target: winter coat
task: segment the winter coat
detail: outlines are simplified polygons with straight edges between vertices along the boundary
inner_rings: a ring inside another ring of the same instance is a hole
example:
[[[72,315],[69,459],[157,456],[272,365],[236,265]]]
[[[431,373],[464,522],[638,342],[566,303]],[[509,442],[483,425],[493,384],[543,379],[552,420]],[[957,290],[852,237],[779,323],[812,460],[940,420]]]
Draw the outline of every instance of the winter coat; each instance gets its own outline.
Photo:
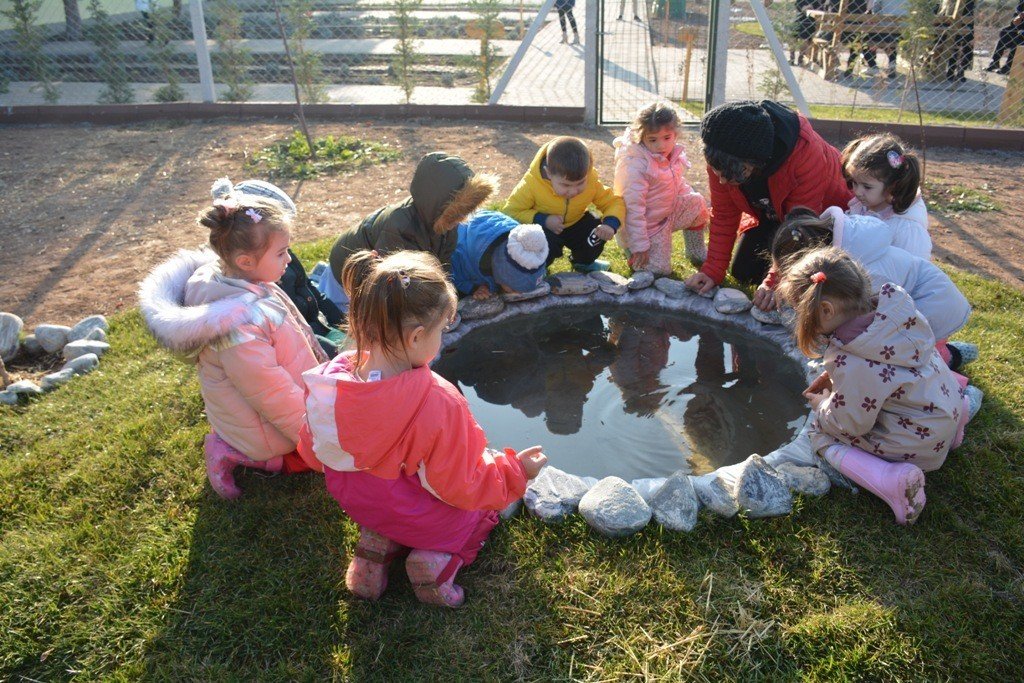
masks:
[[[354,352],[348,352],[305,373],[307,421],[298,450],[305,456],[310,452],[329,469],[345,472],[363,471],[388,480],[415,474],[428,492],[451,506],[465,510],[501,510],[524,495],[527,482],[525,470],[513,452],[500,453],[488,449],[486,436],[471,414],[467,402],[458,389],[424,365],[383,380],[366,383],[354,375]]]
[[[329,257],[330,267],[335,279],[340,282],[344,265],[349,255],[357,251],[374,249],[383,254],[404,250],[425,251],[436,255],[446,270],[450,269],[450,261],[457,239],[456,226],[491,195],[497,186],[496,180],[490,176],[475,174],[461,157],[434,152],[424,156],[417,165],[410,186],[410,197],[400,202],[383,207],[366,218],[355,228],[342,233],[333,246]]]
[[[852,195],[843,176],[839,152],[818,135],[805,117],[769,101],[761,102],[776,125],[776,138],[789,130],[787,120],[794,116],[798,117],[795,142],[785,161],[767,177],[768,191],[775,214],[781,218],[796,206],[805,206],[819,212],[830,206],[847,206]],[[709,164],[708,171],[712,218],[709,231],[708,256],[700,271],[718,283],[722,282],[732,258],[732,251],[739,234],[759,225],[759,220],[740,187],[721,182]]]
[[[601,182],[595,169],[591,165],[584,190],[578,195],[568,200],[556,194],[550,181],[543,176],[542,167],[547,156],[549,142],[538,150],[527,172],[513,190],[501,211],[524,224],[535,223],[544,227],[548,215],[561,215],[565,227],[570,227],[580,220],[592,203],[602,215],[604,223],[616,230],[621,226],[625,218],[625,205],[622,199]]]
[[[309,327],[283,291],[273,283],[256,284],[222,275],[220,262],[212,251],[182,251],[153,270],[140,286],[140,305],[146,323],[160,345],[196,363],[207,416],[214,431],[235,448],[254,460],[266,460],[295,450],[304,416],[302,373],[327,359]]]
[[[909,253],[893,245],[894,238],[891,225],[870,216],[847,216],[837,207],[830,207],[825,213],[833,218],[833,245],[842,248],[868,271],[876,293],[887,281],[897,284],[909,293],[916,307],[926,318],[937,340],[947,339],[966,324],[971,313],[971,305],[949,277],[933,263]]]
[[[309,279],[304,268],[296,255],[290,250],[291,260],[286,269],[284,274],[277,284],[288,297],[315,334],[325,336],[332,332],[342,322],[343,314],[334,303],[325,297]]]
[[[956,433],[963,405],[962,393],[952,371],[942,362],[934,348],[935,339],[927,322],[915,307],[910,295],[898,285],[887,283],[880,289],[876,311],[864,330],[848,341],[842,341],[843,327],[831,335],[824,353],[824,367],[832,380],[832,393],[819,407],[812,423],[810,434],[812,445],[820,455],[829,446],[840,444],[853,446],[891,461],[910,461],[926,471],[938,469],[942,464]]]
[[[515,228],[519,225],[515,220],[502,213],[494,211],[478,211],[469,220],[460,224],[458,228],[458,242],[452,258],[452,281],[460,294],[469,294],[479,285],[486,284],[490,291],[495,293],[501,291],[491,273],[490,262],[483,264],[484,257],[492,253],[491,248],[496,242],[501,241]]]
[[[650,248],[649,235],[668,229],[669,231],[701,226],[707,221],[708,211],[703,196],[693,190],[685,178],[685,172],[691,165],[681,144],[676,144],[668,156],[653,153],[640,142],[635,141],[632,130],[627,128],[623,135],[614,140],[615,156],[614,192],[623,198],[626,208],[625,226],[617,234],[620,245],[632,253],[647,252]]]
[[[856,197],[850,200],[848,213],[852,215],[877,217],[889,225],[893,234],[893,245],[923,259],[931,260],[932,242],[929,232],[929,222],[927,209],[922,196],[918,193],[917,198],[904,213],[895,213],[891,206],[879,212],[869,210]]]

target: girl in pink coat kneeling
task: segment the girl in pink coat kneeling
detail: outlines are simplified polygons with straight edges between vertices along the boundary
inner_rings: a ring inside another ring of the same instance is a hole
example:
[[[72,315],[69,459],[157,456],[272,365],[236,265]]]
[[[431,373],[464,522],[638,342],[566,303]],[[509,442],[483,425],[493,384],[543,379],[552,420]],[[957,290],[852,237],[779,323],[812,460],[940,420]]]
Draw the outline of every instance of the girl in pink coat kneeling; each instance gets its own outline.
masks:
[[[969,406],[951,370],[939,358],[930,326],[905,290],[891,283],[883,284],[876,298],[871,297],[871,282],[864,269],[842,250],[833,247],[808,251],[787,269],[777,295],[796,309],[796,336],[799,347],[808,357],[823,357],[825,370],[804,393],[815,412],[811,428],[811,442],[816,452],[847,477],[884,500],[892,509],[899,524],[913,524],[925,506],[924,472],[940,468],[949,450],[961,444]]]
[[[140,285],[140,306],[147,325],[160,344],[196,363],[207,417],[213,430],[205,439],[206,469],[211,486],[221,496],[232,500],[241,494],[231,474],[236,466],[288,473],[322,469],[316,459],[304,460],[295,452],[305,412],[302,373],[328,358],[291,300],[276,284],[289,262],[290,220],[281,205],[269,199],[231,193],[220,199],[199,216],[199,223],[210,230],[210,250],[182,251],[158,267]]]
[[[705,199],[686,182],[685,173],[691,165],[681,144],[676,141],[680,118],[670,103],[659,102],[643,108],[623,135],[615,139],[615,168],[614,193],[623,197],[626,205],[626,219],[624,227],[618,233],[618,242],[628,252],[629,266],[635,270],[647,270],[660,275],[671,274],[672,233],[685,229],[686,254],[697,266],[706,260],[705,230],[709,215]]]
[[[455,573],[472,562],[499,518],[497,512],[523,496],[528,480],[534,478],[547,460],[538,447],[501,453],[486,448],[487,440],[459,390],[428,367],[440,350],[442,333],[456,312],[456,293],[433,254],[405,251],[380,258],[375,252],[361,251],[349,256],[342,273],[342,284],[350,299],[349,336],[357,348],[305,373],[307,415],[299,446],[301,453],[313,455],[323,464],[328,491],[360,528],[360,537],[346,574],[346,585],[358,598],[378,599],[386,587],[388,562],[411,549],[405,567],[420,601],[456,608],[464,602],[464,590],[454,583]]]

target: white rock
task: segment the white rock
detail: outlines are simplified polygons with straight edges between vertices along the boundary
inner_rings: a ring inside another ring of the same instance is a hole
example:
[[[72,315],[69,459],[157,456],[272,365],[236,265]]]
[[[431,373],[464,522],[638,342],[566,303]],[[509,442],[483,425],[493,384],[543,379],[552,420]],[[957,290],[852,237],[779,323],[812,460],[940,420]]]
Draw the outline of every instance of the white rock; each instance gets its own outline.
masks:
[[[751,316],[756,320],[764,324],[777,325],[782,325],[782,318],[778,310],[772,309],[768,311],[764,311],[755,306],[750,309]]]
[[[97,355],[93,353],[85,353],[66,362],[60,371],[69,370],[76,375],[81,375],[89,373],[97,367],[99,363],[99,359]]]
[[[62,355],[65,360],[70,360],[89,353],[93,353],[98,357],[102,356],[109,348],[109,344],[104,342],[81,339],[69,343],[62,349]]]
[[[666,478],[661,477],[655,478],[644,478],[632,480],[630,484],[641,496],[649,505],[652,498],[657,492],[666,482]]]
[[[650,501],[654,519],[665,528],[675,531],[689,532],[696,526],[700,503],[690,477],[684,472],[678,472],[667,480]]]
[[[0,315],[0,356],[4,361],[8,361],[14,358],[19,349],[20,341],[20,334],[23,327],[23,323],[22,319],[12,313],[2,312]]]
[[[68,334],[72,331],[70,327],[59,325],[44,325],[36,326],[34,333],[37,340],[47,353],[59,353],[68,342]]]
[[[614,537],[628,536],[644,528],[651,519],[652,510],[636,490],[619,477],[608,477],[601,480],[583,496],[579,503],[579,511],[590,526],[605,536]]]
[[[5,391],[0,391],[0,405],[17,405],[19,398],[17,393],[7,390],[3,390]]]
[[[681,281],[666,277],[662,277],[654,280],[654,287],[666,295],[671,298],[680,299],[690,295],[692,292]]]
[[[608,271],[596,271],[589,274],[589,277],[597,281],[600,289],[604,292],[612,295],[619,296],[626,294],[629,290],[628,285],[628,280],[619,274]]]
[[[720,287],[716,286],[706,292],[699,293],[700,296],[706,298],[710,299],[714,299]]]
[[[748,310],[752,307],[752,302],[742,291],[730,288],[720,288],[714,298],[713,305],[718,312],[724,314],[736,314],[744,312]]]
[[[792,496],[784,478],[758,455],[754,454],[744,462],[736,489],[736,497],[739,507],[747,512],[748,516],[756,518],[788,514],[792,509]]]
[[[68,334],[68,342],[73,342],[81,339],[85,339],[91,330],[99,328],[106,332],[109,328],[106,318],[102,315],[93,315],[85,318],[72,327]]]
[[[37,356],[43,354],[44,350],[36,338],[34,334],[29,334],[21,341],[23,352],[30,356]]]
[[[106,332],[100,327],[96,327],[89,331],[85,338],[86,340],[106,342],[107,338]]]
[[[42,390],[48,392],[70,381],[75,375],[74,370],[65,368],[57,372],[45,375],[41,380],[40,385]]]
[[[457,328],[461,324],[462,320],[461,315],[457,312],[456,312],[453,319],[445,328],[444,332],[449,332]]]
[[[691,482],[701,504],[716,514],[726,518],[731,517],[738,512],[738,506],[731,486],[716,472],[711,474],[698,477],[690,477]]]
[[[560,273],[547,277],[546,282],[551,286],[551,293],[557,296],[573,296],[593,293],[599,289],[599,283],[587,275],[576,273]]]
[[[816,467],[803,467],[790,463],[784,463],[776,469],[782,475],[788,487],[792,490],[806,495],[821,496],[829,492],[831,483],[827,475],[820,469]]]
[[[523,503],[522,499],[518,499],[511,503],[499,513],[502,519],[509,519],[517,515],[522,507]]]
[[[548,465],[543,468],[541,472],[528,486],[523,501],[529,511],[544,521],[560,521],[575,511],[580,501],[589,488],[582,478],[570,474]]]
[[[6,390],[15,394],[36,395],[43,393],[43,390],[34,382],[30,380],[20,380],[9,385]]]
[[[471,297],[467,297],[460,300],[458,306],[458,313],[463,321],[491,318],[502,312],[505,307],[505,301],[499,296],[491,296],[482,300],[476,300]]]
[[[527,292],[507,293],[502,294],[502,298],[508,303],[536,299],[547,295],[551,293],[551,287],[548,282],[542,281],[540,285],[535,289]]]
[[[633,290],[638,290],[645,289],[653,285],[655,280],[655,275],[649,271],[644,271],[642,270],[634,272],[627,282],[628,289]]]

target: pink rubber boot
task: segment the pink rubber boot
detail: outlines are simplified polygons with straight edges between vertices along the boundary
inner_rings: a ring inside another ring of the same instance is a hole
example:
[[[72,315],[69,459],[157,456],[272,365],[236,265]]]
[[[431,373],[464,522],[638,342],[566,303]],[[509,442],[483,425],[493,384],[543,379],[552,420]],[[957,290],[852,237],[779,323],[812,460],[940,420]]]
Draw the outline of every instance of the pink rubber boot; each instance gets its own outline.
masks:
[[[826,459],[844,475],[886,502],[894,513],[898,524],[903,525],[913,524],[921,513],[926,503],[924,474],[920,468],[910,463],[892,463],[867,453],[860,449],[848,446],[839,446],[828,449],[825,455]]]
[[[458,557],[444,552],[417,549],[412,551],[406,561],[406,569],[417,598],[424,603],[455,608],[461,606],[465,600],[464,589],[454,583],[455,576],[462,563]]]
[[[282,467],[283,459],[279,456],[266,461],[259,461],[253,460],[231,446],[213,431],[205,437],[204,446],[206,468],[209,481],[215,492],[222,497],[230,500],[238,498],[242,493],[235,483],[232,472],[239,465],[246,467],[272,472],[279,472]]]
[[[386,588],[388,567],[392,560],[409,549],[365,527],[361,526],[359,540],[346,572],[346,586],[357,597],[368,600],[378,600]]]

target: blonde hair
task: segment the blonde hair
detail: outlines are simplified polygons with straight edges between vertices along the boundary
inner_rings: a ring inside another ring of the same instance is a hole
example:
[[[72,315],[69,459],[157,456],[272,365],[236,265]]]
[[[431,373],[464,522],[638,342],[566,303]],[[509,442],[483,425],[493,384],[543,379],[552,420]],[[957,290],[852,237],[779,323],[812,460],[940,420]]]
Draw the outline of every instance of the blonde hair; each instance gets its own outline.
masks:
[[[892,208],[897,213],[904,213],[916,199],[921,182],[921,164],[915,152],[897,137],[889,133],[862,136],[850,142],[843,150],[841,158],[843,172],[849,182],[853,172],[865,173],[877,179],[892,198]]]
[[[677,130],[681,123],[678,111],[670,102],[658,101],[647,106],[639,111],[630,126],[636,140],[641,141],[645,135],[655,133],[665,127],[671,126],[673,130]]]
[[[871,287],[869,277],[862,267],[845,252],[835,246],[808,251],[790,264],[776,292],[779,299],[793,307],[796,313],[796,324],[795,333],[799,349],[810,358],[819,358],[825,342],[820,315],[822,299],[827,299],[840,311],[870,311],[872,306],[870,297]]]
[[[437,258],[428,252],[400,251],[382,258],[374,251],[363,250],[350,255],[343,268],[341,282],[350,301],[347,333],[356,346],[357,357],[361,357],[363,351],[372,346],[379,346],[385,354],[396,358],[405,353],[403,335],[406,330],[421,325],[428,329],[454,315],[457,302],[455,289],[446,276]]]
[[[210,229],[209,243],[214,252],[228,265],[237,254],[254,254],[260,258],[269,246],[271,234],[277,232],[290,233],[291,221],[278,202],[246,195],[230,194],[223,198],[215,200],[211,206],[201,212],[197,219],[198,224]]]

